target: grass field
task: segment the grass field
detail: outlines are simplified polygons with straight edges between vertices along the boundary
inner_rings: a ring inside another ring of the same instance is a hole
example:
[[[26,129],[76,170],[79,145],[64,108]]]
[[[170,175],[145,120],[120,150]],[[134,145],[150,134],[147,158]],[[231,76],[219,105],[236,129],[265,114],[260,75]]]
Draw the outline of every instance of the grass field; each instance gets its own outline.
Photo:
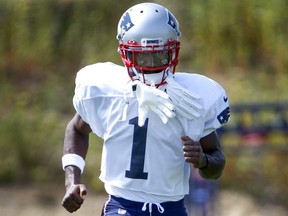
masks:
[[[43,188],[39,187],[25,187],[21,186],[5,187],[0,187],[0,215],[3,216],[58,216],[66,216],[70,215],[77,216],[99,216],[101,211],[102,206],[106,199],[106,194],[88,194],[85,202],[81,208],[75,213],[71,214],[64,209],[60,204],[64,190],[64,188],[57,188],[45,185]],[[288,212],[280,207],[269,205],[264,206],[256,203],[251,197],[234,193],[230,191],[221,191],[218,197],[217,206],[217,210],[215,214],[209,214],[206,216],[272,216],[287,216]]]

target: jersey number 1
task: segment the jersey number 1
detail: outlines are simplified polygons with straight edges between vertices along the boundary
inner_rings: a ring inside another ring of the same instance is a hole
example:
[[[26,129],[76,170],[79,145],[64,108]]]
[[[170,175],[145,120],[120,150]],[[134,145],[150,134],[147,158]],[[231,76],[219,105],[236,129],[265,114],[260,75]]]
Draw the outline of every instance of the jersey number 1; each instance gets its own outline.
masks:
[[[146,143],[147,131],[148,119],[146,119],[145,124],[143,127],[139,127],[138,124],[138,117],[137,117],[130,120],[129,123],[130,124],[134,125],[133,143],[132,148],[130,170],[126,170],[125,176],[126,178],[139,179],[147,179],[148,177],[148,173],[144,172],[144,165],[145,157]]]

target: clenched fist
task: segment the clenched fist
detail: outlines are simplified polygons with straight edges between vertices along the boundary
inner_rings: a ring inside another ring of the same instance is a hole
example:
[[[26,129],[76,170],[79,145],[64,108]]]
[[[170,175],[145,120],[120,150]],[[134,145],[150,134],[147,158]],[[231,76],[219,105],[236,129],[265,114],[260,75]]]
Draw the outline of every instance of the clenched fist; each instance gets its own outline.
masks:
[[[201,145],[199,141],[195,141],[190,138],[191,137],[186,136],[182,136],[181,138],[183,142],[183,152],[185,159],[186,162],[192,163],[195,168],[203,168],[207,167],[207,159],[204,152],[203,154],[203,151]]]
[[[65,209],[71,213],[76,211],[80,208],[84,201],[86,196],[87,192],[85,185],[81,184],[74,184],[76,185],[71,185],[67,190],[62,201],[62,205]]]

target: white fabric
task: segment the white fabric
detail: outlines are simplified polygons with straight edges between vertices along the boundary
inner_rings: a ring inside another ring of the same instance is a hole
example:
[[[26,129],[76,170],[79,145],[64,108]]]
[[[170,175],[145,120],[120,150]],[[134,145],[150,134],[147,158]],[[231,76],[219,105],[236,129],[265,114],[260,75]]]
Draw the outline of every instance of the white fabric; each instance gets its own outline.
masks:
[[[120,188],[116,186],[114,186],[110,184],[104,184],[105,189],[108,194],[124,198],[125,199],[131,200],[139,202],[140,202],[161,203],[170,201],[174,201],[175,202],[180,200],[184,198],[184,195],[175,195],[171,196],[170,194],[165,196],[166,195],[153,194],[147,194],[145,191],[140,191],[130,190],[126,188]],[[149,199],[148,196],[148,195],[149,195]]]
[[[230,105],[222,99],[227,97],[222,87],[212,80],[202,75],[183,73],[175,73],[174,78],[177,83],[192,92],[199,95],[201,98],[203,108],[201,116],[192,120],[179,116],[172,118],[164,125],[158,115],[153,112],[149,112],[147,116],[147,123],[143,127],[139,127],[138,122],[138,102],[131,88],[131,81],[128,75],[126,68],[110,63],[99,63],[85,67],[77,73],[75,95],[73,99],[73,103],[77,112],[90,126],[94,133],[103,139],[104,143],[103,147],[100,178],[105,184],[121,189],[122,197],[131,200],[130,191],[142,193],[142,202],[152,202],[151,197],[165,197],[164,201],[170,201],[174,196],[177,197],[183,196],[189,192],[190,164],[186,163],[183,156],[182,143],[180,136],[186,135],[197,141],[223,125],[216,117]],[[139,151],[132,151],[136,149]]]
[[[145,202],[142,208],[142,212],[143,211],[145,212],[147,208],[147,204],[148,205],[150,216],[152,216],[152,205],[155,204],[157,207],[158,212],[160,213],[164,213],[165,209],[162,207],[160,203],[150,203]]]
[[[80,156],[76,154],[65,154],[64,156],[63,154],[62,161],[62,167],[64,171],[66,167],[70,165],[72,165],[78,167],[81,171],[81,173],[83,173],[85,165],[85,163],[84,159]]]

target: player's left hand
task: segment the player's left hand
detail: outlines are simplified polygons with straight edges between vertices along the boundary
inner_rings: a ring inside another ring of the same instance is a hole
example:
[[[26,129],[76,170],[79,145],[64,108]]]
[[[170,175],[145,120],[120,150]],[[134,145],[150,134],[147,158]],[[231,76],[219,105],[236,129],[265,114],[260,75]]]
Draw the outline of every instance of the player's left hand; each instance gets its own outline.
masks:
[[[179,115],[189,120],[192,120],[201,116],[201,114],[203,107],[201,103],[201,96],[184,88],[180,85],[174,80],[173,75],[168,75],[165,80],[167,83],[167,93],[175,106],[176,116]]]
[[[183,142],[183,152],[185,159],[186,162],[192,163],[195,168],[202,168],[207,166],[207,160],[205,154],[202,149],[201,145],[199,141],[195,141],[190,138],[191,137],[186,136],[182,136],[181,138]]]

